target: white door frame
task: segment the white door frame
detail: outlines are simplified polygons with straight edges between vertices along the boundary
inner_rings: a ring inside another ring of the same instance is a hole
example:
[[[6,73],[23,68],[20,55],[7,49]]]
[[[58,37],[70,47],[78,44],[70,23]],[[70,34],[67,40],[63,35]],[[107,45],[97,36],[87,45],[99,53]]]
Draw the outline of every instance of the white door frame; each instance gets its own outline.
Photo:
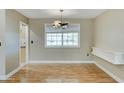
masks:
[[[29,37],[28,39],[29,35],[29,28],[28,24],[24,23],[25,22],[21,21],[20,20],[19,25],[20,23],[19,30],[20,31],[21,27],[20,29],[22,23],[23,25],[27,26],[26,37],[26,62],[23,64],[22,65],[19,61],[20,65],[21,66],[27,64],[29,61],[29,50],[28,52],[29,48]],[[20,40],[19,41],[19,45],[20,47]],[[20,37],[18,38],[20,39]],[[19,48],[19,49],[20,49],[21,48]],[[20,62],[20,59],[19,60]],[[20,33],[20,32],[19,32],[19,33]]]

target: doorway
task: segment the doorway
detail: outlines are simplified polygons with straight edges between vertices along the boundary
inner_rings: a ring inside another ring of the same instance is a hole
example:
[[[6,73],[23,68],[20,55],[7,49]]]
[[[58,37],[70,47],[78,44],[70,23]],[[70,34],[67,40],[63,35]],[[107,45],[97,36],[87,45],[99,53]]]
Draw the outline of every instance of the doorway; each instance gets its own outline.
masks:
[[[19,41],[19,60],[20,66],[25,65],[27,62],[28,64],[28,25],[25,23],[21,21],[20,24],[20,31],[19,29],[20,33],[19,38],[20,36]]]

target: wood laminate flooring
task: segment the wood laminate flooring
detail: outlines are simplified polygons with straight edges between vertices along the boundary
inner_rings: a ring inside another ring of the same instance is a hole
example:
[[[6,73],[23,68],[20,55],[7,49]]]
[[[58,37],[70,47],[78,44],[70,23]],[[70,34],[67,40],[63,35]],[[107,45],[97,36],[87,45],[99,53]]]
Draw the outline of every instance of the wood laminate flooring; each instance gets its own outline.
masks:
[[[15,74],[8,79],[9,80],[0,81],[0,82],[7,83],[38,83],[115,83],[117,82],[113,79],[99,68],[94,64],[28,64]]]

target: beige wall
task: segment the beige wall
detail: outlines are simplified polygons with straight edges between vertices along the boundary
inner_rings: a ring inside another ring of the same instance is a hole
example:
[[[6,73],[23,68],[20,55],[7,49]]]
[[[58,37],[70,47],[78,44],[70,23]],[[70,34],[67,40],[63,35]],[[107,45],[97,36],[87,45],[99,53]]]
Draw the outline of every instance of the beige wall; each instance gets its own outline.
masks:
[[[19,67],[19,22],[22,21],[26,23],[28,23],[28,18],[25,17],[19,13],[14,10],[6,10],[6,74],[7,74],[12,71],[18,67]]]
[[[95,28],[94,39],[95,37],[94,41],[94,44],[96,47],[109,50],[118,51],[124,52],[124,10],[110,10],[101,15],[96,18],[95,23]],[[102,66],[109,71],[115,75],[116,75],[123,80],[124,80],[124,65],[121,65],[119,66],[108,63],[108,62],[97,57],[94,57],[94,59],[97,63],[98,64]]]
[[[93,24],[92,20],[88,19],[68,19],[66,20],[70,22],[71,23],[79,23],[80,25],[81,30],[80,31],[80,48],[45,48],[44,45],[45,42],[44,37],[45,39],[44,34],[44,24],[47,23],[51,23],[56,19],[30,19],[29,23],[30,25],[30,40],[33,40],[34,42],[34,44],[30,44],[30,61],[44,61],[44,60],[48,61],[52,61],[57,60],[62,61],[66,60],[67,61],[72,61],[70,60],[75,61],[75,60],[79,61],[82,61],[91,60],[91,56],[87,56],[87,53],[89,53],[90,49],[89,47],[92,46],[92,38]]]
[[[2,78],[1,75],[4,75],[5,73],[5,10],[4,9],[0,9],[0,41],[2,45],[3,46],[0,46],[0,78]]]
[[[124,41],[123,43],[124,39],[124,10],[109,10],[109,11],[105,13],[100,16],[97,17],[95,23],[96,24],[95,27],[96,28],[95,31],[96,32],[95,37],[95,44],[96,46],[101,48],[108,49],[116,51],[120,51],[124,52]]]

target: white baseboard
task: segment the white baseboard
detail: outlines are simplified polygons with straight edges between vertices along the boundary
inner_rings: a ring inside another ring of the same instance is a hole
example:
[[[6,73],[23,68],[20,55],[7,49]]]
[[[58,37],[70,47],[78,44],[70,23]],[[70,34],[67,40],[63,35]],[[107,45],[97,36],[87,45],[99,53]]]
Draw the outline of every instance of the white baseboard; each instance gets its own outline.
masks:
[[[70,64],[68,63],[93,63],[93,61],[29,61],[29,63],[36,63],[43,64],[52,63],[56,63],[59,64],[57,63],[63,64],[61,63],[65,64],[64,63]]]
[[[28,63],[26,63],[22,65],[17,68],[8,74],[6,75],[0,75],[0,80],[6,80],[17,72],[24,66]]]
[[[120,83],[124,83],[124,80],[121,79],[117,76],[111,72],[107,70],[107,69],[95,62],[93,63],[95,64],[105,72],[111,77],[116,80],[116,81]]]
[[[24,63],[24,64],[18,67],[18,68],[6,75],[6,79],[7,79],[13,75],[17,72],[28,63]]]

